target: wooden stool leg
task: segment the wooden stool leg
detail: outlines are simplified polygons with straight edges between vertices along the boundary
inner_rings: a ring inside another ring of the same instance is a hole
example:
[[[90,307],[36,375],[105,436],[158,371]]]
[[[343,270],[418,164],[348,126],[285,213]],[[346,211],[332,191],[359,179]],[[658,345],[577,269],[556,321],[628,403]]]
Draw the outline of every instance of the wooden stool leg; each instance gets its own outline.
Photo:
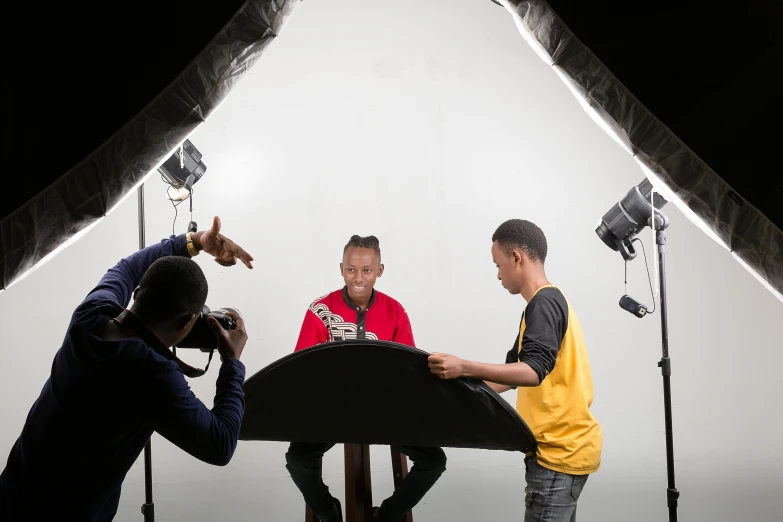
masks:
[[[370,458],[368,445],[352,444],[344,444],[345,452],[345,473],[346,495],[346,505],[344,509],[345,522],[372,522],[372,499]]]
[[[407,457],[391,446],[391,454],[393,473],[394,488],[397,489],[407,475],[408,471]],[[407,511],[404,516],[404,522],[412,522],[413,520],[411,511]]]

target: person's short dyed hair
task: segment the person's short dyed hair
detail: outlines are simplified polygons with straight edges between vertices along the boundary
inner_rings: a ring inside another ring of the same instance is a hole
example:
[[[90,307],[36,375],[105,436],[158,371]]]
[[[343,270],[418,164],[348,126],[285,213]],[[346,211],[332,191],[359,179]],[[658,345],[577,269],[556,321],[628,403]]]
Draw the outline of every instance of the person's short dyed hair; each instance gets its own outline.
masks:
[[[368,236],[364,237],[357,235],[353,235],[345,246],[344,249],[344,255],[350,247],[361,248],[366,248],[373,249],[378,255],[380,260],[381,254],[378,237],[372,236]]]
[[[511,219],[501,224],[492,236],[493,243],[497,242],[499,248],[509,255],[514,248],[522,249],[531,261],[544,263],[547,253],[547,240],[542,230],[530,221],[518,219]]]
[[[207,281],[200,267],[191,259],[178,256],[172,256],[159,259],[152,263],[143,276],[135,300],[134,307],[144,319],[153,322],[160,322],[174,319],[187,315],[197,314],[201,312],[206,302],[208,291]]]

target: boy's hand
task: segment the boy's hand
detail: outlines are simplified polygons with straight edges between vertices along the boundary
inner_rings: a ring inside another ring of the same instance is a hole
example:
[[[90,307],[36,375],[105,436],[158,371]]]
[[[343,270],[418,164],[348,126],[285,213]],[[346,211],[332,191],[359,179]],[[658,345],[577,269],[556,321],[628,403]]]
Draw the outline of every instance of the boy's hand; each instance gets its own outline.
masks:
[[[436,353],[432,353],[428,359],[428,365],[431,372],[442,379],[453,379],[461,377],[465,374],[466,361],[452,355]]]

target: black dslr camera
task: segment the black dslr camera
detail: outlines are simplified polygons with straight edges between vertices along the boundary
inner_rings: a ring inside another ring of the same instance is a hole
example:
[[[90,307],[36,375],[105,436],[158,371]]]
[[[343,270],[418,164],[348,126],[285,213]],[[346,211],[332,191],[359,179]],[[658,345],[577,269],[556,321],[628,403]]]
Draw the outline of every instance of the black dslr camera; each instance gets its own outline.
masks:
[[[191,331],[181,342],[176,345],[176,348],[191,349],[198,349],[203,352],[210,352],[217,349],[217,343],[218,339],[208,321],[208,317],[214,317],[225,330],[232,330],[236,328],[235,320],[225,312],[231,312],[240,316],[239,310],[232,308],[222,308],[212,311],[205,305],[199,317],[196,321]]]

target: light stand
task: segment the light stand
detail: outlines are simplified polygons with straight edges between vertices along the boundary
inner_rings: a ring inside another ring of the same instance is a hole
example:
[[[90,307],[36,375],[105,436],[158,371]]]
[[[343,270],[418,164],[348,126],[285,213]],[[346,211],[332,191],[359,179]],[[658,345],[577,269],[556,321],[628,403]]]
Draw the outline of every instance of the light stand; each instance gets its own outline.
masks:
[[[144,449],[145,483],[145,502],[140,509],[144,517],[144,522],[154,522],[154,507],[152,491],[152,484],[151,437]],[[145,249],[145,224],[144,201],[144,184],[141,184],[138,190],[138,214],[139,236],[139,250]]]
[[[655,233],[655,242],[658,249],[662,348],[662,357],[658,365],[661,369],[663,380],[667,468],[668,481],[667,492],[667,504],[670,522],[676,522],[679,492],[676,488],[675,481],[671,395],[671,362],[669,357],[666,291],[666,268],[665,264],[666,242],[666,231],[670,221],[660,210],[667,202],[661,195],[656,193],[649,179],[645,179],[635,186],[617,203],[610,208],[603,216],[595,229],[596,234],[609,248],[620,253],[626,262],[635,258],[637,254],[633,247],[636,235],[646,226],[650,226]],[[646,307],[625,294],[620,301],[620,307],[640,318],[648,314]]]
[[[659,263],[660,298],[661,329],[662,341],[662,357],[658,365],[662,369],[664,399],[665,426],[668,482],[667,493],[667,504],[669,512],[669,522],[676,522],[679,492],[676,488],[675,481],[673,438],[673,430],[670,381],[671,373],[671,363],[669,355],[666,292],[666,271],[665,262],[666,240],[666,231],[669,223],[668,218],[656,209],[650,219],[650,225],[655,230],[656,244],[658,249]]]
[[[202,155],[189,140],[185,140],[178,150],[173,153],[158,169],[164,180],[171,186],[184,187],[190,199],[190,210],[192,218],[192,187],[205,173],[207,166],[201,161]],[[144,449],[145,483],[145,502],[140,509],[144,517],[144,522],[154,522],[155,518],[152,487],[152,470],[151,437]],[[139,250],[144,249],[146,245],[145,238],[144,187],[143,182],[138,190]],[[189,232],[196,232],[196,223],[191,220],[188,227]],[[172,236],[174,232],[172,228]]]

